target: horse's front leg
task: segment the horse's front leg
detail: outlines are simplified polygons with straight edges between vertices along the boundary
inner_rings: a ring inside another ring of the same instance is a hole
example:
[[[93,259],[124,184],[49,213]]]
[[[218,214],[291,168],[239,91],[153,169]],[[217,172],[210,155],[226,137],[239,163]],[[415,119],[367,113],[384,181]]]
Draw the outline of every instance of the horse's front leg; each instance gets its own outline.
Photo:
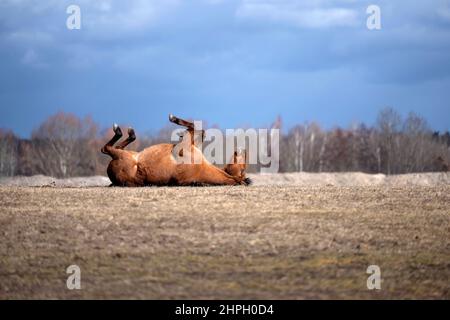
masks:
[[[177,170],[177,176],[176,180],[179,185],[246,185],[245,180],[240,179],[236,177],[231,176],[222,170],[210,164],[179,164]]]

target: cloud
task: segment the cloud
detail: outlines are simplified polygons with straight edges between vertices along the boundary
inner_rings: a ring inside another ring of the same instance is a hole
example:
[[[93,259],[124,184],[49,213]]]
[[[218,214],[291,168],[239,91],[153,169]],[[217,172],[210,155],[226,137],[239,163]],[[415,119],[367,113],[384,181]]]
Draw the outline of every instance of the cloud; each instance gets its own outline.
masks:
[[[442,18],[448,22],[450,22],[450,6],[445,6],[441,5],[436,11],[437,11],[438,16]]]
[[[226,1],[224,0],[204,0],[204,2],[208,4],[213,5],[223,4]]]
[[[136,119],[157,116],[167,107],[173,112],[180,110],[190,116],[217,113],[217,118],[234,120],[228,111],[232,106],[240,118],[242,108],[257,114],[256,107],[279,107],[281,113],[289,106],[293,112],[303,105],[325,111],[328,104],[355,109],[365,104],[373,89],[390,87],[388,96],[384,90],[377,93],[377,104],[413,103],[435,101],[444,110],[449,99],[444,87],[450,80],[450,61],[447,57],[450,47],[449,7],[439,0],[425,2],[421,0],[377,1],[382,11],[382,31],[369,31],[366,27],[366,9],[372,0],[271,0],[147,0],[76,0],[0,0],[0,103],[27,106],[43,109],[58,105],[88,112],[97,108],[101,118],[117,116],[109,110],[129,110],[123,106],[134,105]],[[66,29],[67,6],[74,3],[81,7],[82,30]],[[312,110],[308,118],[315,117]]]
[[[114,0],[106,0],[95,2],[83,0],[80,4],[81,11],[84,16],[82,20],[85,27],[93,34],[110,37],[119,36],[125,33],[142,32],[158,23],[180,5],[181,0],[130,0],[126,1]]]
[[[27,43],[28,45],[32,44],[37,45],[48,45],[53,43],[53,37],[50,33],[46,32],[30,30],[22,30],[20,31],[12,32],[7,35],[6,39],[11,42],[16,43]]]
[[[33,64],[37,61],[37,57],[36,52],[32,49],[28,50],[27,51],[23,57],[22,59],[22,63],[27,64]]]
[[[82,27],[84,37],[109,38],[114,38],[135,33],[141,33],[159,23],[181,4],[181,0],[101,0],[95,1],[79,0],[75,3],[80,7]],[[33,27],[33,29],[42,31],[48,29],[54,32],[67,31],[64,24],[67,17],[66,8],[74,2],[67,0],[60,1],[52,0],[48,1],[24,0],[7,0],[0,3],[0,23],[16,32],[20,32],[27,28]]]
[[[315,1],[308,3],[297,1],[281,1],[277,2],[271,1],[248,1],[243,1],[238,8],[236,14],[238,18],[243,20],[266,21],[274,23],[278,23],[305,28],[320,28],[335,27],[354,26],[358,25],[358,14],[356,10],[350,8],[327,6],[320,2]]]

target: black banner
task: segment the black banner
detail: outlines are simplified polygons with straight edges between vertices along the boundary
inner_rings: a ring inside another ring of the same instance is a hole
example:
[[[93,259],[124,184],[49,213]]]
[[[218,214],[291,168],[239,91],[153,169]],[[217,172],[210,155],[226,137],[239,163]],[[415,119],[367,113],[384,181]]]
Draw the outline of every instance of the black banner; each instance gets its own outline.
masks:
[[[444,314],[444,308],[448,309],[448,301],[266,301],[236,301],[232,300],[220,301],[206,301],[0,301],[1,312],[11,312],[17,316],[29,312],[35,316],[55,317],[59,319],[72,318],[83,318],[94,315],[99,317],[112,316],[128,319],[139,317],[139,319],[285,319],[307,319],[325,316],[364,319],[368,317],[385,317],[397,312],[403,317],[424,315],[428,318],[435,313]]]

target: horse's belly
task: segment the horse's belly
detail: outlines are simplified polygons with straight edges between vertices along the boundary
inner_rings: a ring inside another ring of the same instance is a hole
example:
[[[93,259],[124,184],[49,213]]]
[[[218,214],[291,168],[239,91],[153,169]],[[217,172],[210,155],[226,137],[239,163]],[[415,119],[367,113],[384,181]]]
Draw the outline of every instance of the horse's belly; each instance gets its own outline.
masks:
[[[170,184],[174,177],[176,162],[172,155],[171,151],[173,146],[168,144],[164,144],[160,145],[157,145],[144,150],[139,156],[138,161],[138,171],[137,175],[142,177],[146,185],[165,185]]]

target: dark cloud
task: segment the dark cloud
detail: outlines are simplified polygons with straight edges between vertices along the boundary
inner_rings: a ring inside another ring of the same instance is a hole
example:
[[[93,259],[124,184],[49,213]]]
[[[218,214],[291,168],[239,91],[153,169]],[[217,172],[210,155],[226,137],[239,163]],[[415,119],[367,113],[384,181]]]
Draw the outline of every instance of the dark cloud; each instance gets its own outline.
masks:
[[[60,109],[90,115],[105,125],[115,121],[134,123],[138,129],[145,130],[163,125],[169,111],[200,118],[225,126],[239,125],[249,118],[254,126],[268,124],[278,114],[285,116],[288,124],[315,119],[327,125],[346,125],[353,120],[370,121],[379,108],[390,105],[406,111],[410,109],[426,115],[433,126],[440,129],[450,128],[448,117],[442,117],[442,110],[448,110],[449,92],[440,88],[450,83],[450,10],[448,1],[378,1],[382,11],[382,31],[366,30],[366,9],[370,1],[343,1],[321,0],[308,2],[294,0],[274,1],[239,0],[225,1],[199,0],[187,2],[179,0],[127,1],[79,1],[82,13],[82,30],[70,31],[65,27],[67,1],[6,0],[0,6],[0,126],[13,128],[25,136],[40,120]]]

